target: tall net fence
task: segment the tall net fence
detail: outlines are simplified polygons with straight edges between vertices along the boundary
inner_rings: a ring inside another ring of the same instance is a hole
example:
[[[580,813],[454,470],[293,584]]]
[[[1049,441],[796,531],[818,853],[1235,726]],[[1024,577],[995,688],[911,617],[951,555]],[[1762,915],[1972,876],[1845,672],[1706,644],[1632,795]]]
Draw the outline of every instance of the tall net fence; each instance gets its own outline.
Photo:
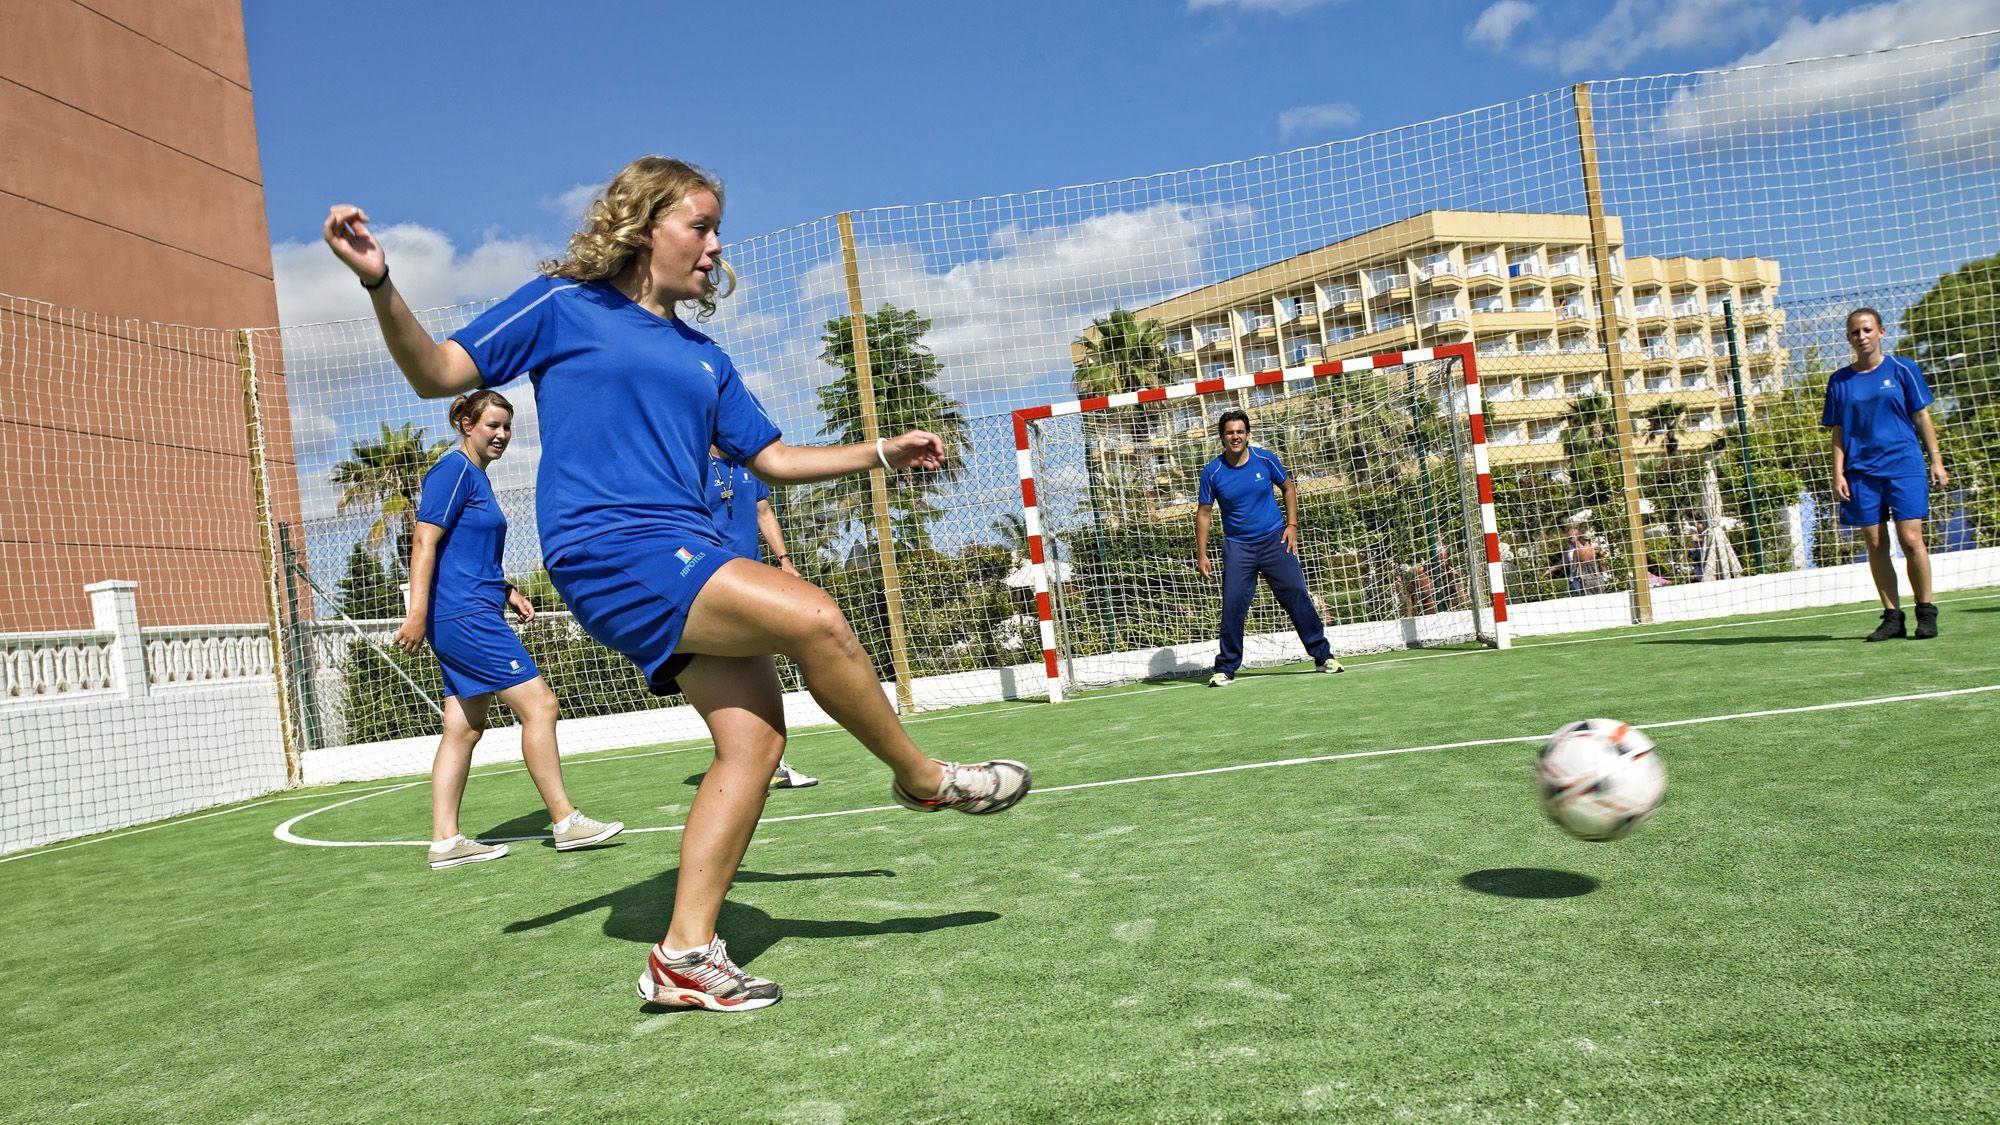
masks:
[[[1927,529],[1943,590],[2000,580],[1994,470],[2000,298],[2000,36],[1988,34],[1858,56],[1588,84],[1346,141],[1211,167],[1027,194],[862,211],[743,241],[726,249],[744,283],[707,324],[793,443],[845,441],[921,425],[946,437],[951,469],[890,482],[879,505],[866,478],[779,490],[773,500],[795,564],[841,603],[893,694],[915,709],[1042,693],[1011,422],[1017,406],[1395,351],[1472,344],[1484,385],[1503,571],[1521,634],[1865,599],[1871,590],[1856,538],[1835,519],[1818,408],[1827,375],[1848,361],[1841,321],[1858,304],[1880,309],[1893,347],[1930,377],[1951,483],[1937,491]],[[412,396],[366,321],[237,333],[83,324],[71,313],[8,305],[6,442],[7,562],[8,725],[43,705],[13,672],[70,643],[45,634],[94,626],[83,584],[136,576],[143,625],[257,625],[278,638],[267,690],[307,779],[422,768],[441,690],[428,658],[392,654],[420,471],[448,436],[443,407]],[[67,544],[139,542],[134,493],[115,484],[176,438],[104,425],[74,396],[16,387],[17,370],[59,386],[106,365],[198,403],[180,424],[236,424],[234,460],[217,452],[204,477],[162,484],[183,522],[158,533],[177,544],[269,546],[269,573],[248,572],[232,601],[197,593],[231,570],[201,564],[175,576]],[[520,392],[515,445],[490,473],[512,526],[505,567],[545,611],[523,636],[564,702],[564,748],[645,742],[694,728],[572,625],[544,579],[532,501],[539,447],[533,395]],[[98,744],[82,717],[54,736],[10,724],[1,802],[35,790],[21,779]],[[240,351],[282,394],[257,412],[267,439],[272,519],[259,524],[240,400]],[[91,769],[86,798],[109,811],[90,827],[157,814],[147,773]],[[1132,579],[1123,605],[1171,595],[1193,570],[1192,522],[1161,526],[1156,579]],[[1298,439],[1336,459],[1367,437],[1300,415]],[[179,341],[161,353],[113,358],[117,334]],[[424,314],[440,336],[484,308],[470,304]],[[90,425],[106,436],[100,462],[63,444]],[[284,751],[274,739],[248,754],[282,780]],[[865,370],[852,341],[858,312],[869,344]],[[47,837],[8,828],[4,847]],[[1207,452],[1192,438],[1168,459]]]

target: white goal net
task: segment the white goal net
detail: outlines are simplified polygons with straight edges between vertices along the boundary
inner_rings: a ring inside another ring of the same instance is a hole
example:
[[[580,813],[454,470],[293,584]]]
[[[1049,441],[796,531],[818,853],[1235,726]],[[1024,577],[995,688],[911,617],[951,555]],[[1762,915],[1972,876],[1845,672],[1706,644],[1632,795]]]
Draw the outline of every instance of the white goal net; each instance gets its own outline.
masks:
[[[1232,407],[1248,413],[1253,443],[1277,456],[1296,486],[1299,556],[1310,597],[1336,654],[1457,643],[1507,644],[1505,596],[1486,460],[1483,409],[1469,347],[1457,346],[1331,362],[1096,396],[1016,411],[1017,454],[1049,697],[1056,701],[1079,689],[1205,670],[1215,657],[1222,587],[1195,567],[1199,473],[1219,453],[1216,420]],[[1297,634],[1273,598],[1254,600],[1246,629],[1245,664],[1252,666],[1298,661],[1306,655]]]

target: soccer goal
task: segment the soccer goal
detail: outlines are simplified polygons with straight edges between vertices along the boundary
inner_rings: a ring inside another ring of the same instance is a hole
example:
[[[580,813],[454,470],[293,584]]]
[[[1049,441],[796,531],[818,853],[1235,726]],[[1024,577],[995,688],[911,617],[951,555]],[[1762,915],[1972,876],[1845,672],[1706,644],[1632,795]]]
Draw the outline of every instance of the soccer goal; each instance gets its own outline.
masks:
[[[1075,690],[1201,670],[1216,651],[1221,585],[1198,574],[1193,541],[1200,469],[1219,452],[1215,420],[1231,407],[1248,412],[1252,442],[1276,454],[1297,483],[1301,563],[1335,652],[1347,653],[1470,642],[1508,647],[1507,607],[1488,464],[1483,406],[1472,347],[1459,344],[1195,381],[1019,409],[1013,415],[1028,550],[1050,699],[1056,703]],[[1245,665],[1267,665],[1302,660],[1305,652],[1274,598],[1261,592],[1246,628]]]

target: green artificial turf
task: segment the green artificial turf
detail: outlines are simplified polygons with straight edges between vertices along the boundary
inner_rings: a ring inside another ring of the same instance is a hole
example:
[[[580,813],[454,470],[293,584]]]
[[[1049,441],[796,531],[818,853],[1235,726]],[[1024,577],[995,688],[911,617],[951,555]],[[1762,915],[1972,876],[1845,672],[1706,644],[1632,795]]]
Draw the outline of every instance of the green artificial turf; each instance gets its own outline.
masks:
[[[878,811],[772,823],[761,828],[720,926],[739,962],[787,987],[781,1005],[732,1016],[642,1011],[631,986],[670,909],[678,835],[630,832],[614,847],[570,855],[522,842],[506,860],[433,874],[415,846],[307,848],[273,838],[279,821],[365,793],[294,828],[325,842],[417,840],[428,834],[426,789],[341,786],[0,864],[0,1119],[892,1121],[1170,1120],[1885,1121],[1995,1119],[1996,1096],[2000,692],[1657,728],[1671,781],[1661,814],[1631,839],[1603,846],[1571,841],[1543,820],[1533,798],[1531,742],[1503,742],[1069,789],[1061,787],[1295,759],[1544,734],[1568,720],[1601,715],[1646,724],[2000,684],[2000,594],[1954,595],[1937,642],[1860,645],[1874,614],[1860,607],[1526,642],[1509,652],[1385,653],[1332,678],[1295,668],[1248,674],[1223,691],[1178,682],[921,717],[910,729],[930,753],[949,758],[1021,757],[1042,792],[997,818]],[[679,825],[707,757],[699,745],[580,755],[566,766],[570,792],[591,814],[646,829]],[[804,732],[787,755],[823,785],[771,795],[767,815],[838,813],[887,805],[886,774],[843,733]],[[531,786],[515,766],[475,772],[463,825],[486,836],[529,836],[544,827]]]

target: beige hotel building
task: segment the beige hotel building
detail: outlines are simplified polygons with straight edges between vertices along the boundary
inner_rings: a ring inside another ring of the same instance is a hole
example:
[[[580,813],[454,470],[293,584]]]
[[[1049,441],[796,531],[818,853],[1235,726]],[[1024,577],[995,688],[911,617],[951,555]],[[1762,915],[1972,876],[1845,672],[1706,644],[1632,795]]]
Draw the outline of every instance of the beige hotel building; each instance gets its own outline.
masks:
[[[1496,465],[1560,460],[1562,419],[1575,397],[1610,390],[1598,328],[1607,311],[1599,307],[1587,216],[1433,210],[1139,310],[1138,317],[1159,320],[1182,377],[1212,378],[1379,353],[1472,342],[1485,392],[1491,458]],[[1778,344],[1783,315],[1774,304],[1781,277],[1778,262],[1757,258],[1624,257],[1621,220],[1606,220],[1616,299],[1610,314],[1621,347],[1639,450],[1656,453],[1667,435],[1646,432],[1637,415],[1656,402],[1675,400],[1688,408],[1678,440],[1685,451],[1707,446],[1736,421],[1724,315],[1724,298],[1733,300],[1746,407],[1775,387],[1786,357]],[[1259,387],[1248,396],[1251,408],[1284,394],[1279,387]]]

